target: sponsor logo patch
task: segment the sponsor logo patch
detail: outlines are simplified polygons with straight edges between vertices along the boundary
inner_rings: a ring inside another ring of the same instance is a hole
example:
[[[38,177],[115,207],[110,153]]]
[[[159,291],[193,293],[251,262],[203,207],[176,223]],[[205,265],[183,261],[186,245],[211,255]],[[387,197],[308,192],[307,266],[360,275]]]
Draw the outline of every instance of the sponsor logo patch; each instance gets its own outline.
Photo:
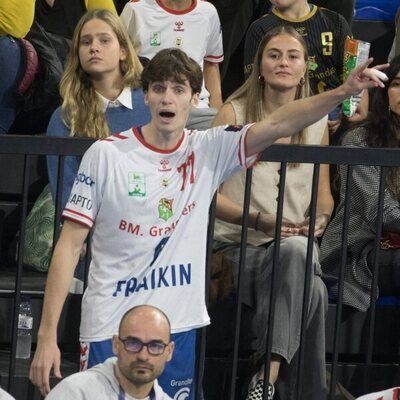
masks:
[[[169,165],[169,160],[167,159],[161,159],[160,162],[160,166],[158,170],[158,171],[163,172],[168,172],[172,170],[170,166]]]
[[[189,399],[190,393],[190,389],[188,388],[182,388],[175,394],[174,399],[175,400],[185,400]]]
[[[177,21],[176,20],[175,25],[174,31],[178,31],[183,32],[184,30],[183,24],[184,25],[183,21]]]
[[[128,297],[136,293],[145,291],[154,290],[161,288],[168,288],[173,287],[188,286],[192,284],[192,268],[191,263],[178,263],[180,264],[175,264],[149,269],[145,276],[133,276],[126,280],[121,280],[116,282],[114,291],[112,295],[114,297]]]
[[[161,32],[151,32],[150,37],[150,46],[155,47],[162,45],[161,44]]]
[[[142,197],[146,196],[146,188],[145,177],[144,173],[130,171],[128,174],[128,195],[134,197]]]
[[[316,61],[315,56],[311,57],[311,55],[308,60],[308,67],[310,71],[314,71],[317,70],[318,66],[317,62]]]
[[[172,207],[173,199],[162,198],[159,202],[158,209],[159,214],[159,218],[165,221],[166,221],[173,216],[173,211]]]
[[[82,183],[89,186],[93,186],[95,183],[95,182],[91,177],[87,175],[83,172],[81,172],[77,174],[75,178],[75,184],[79,184]]]
[[[242,128],[242,126],[240,125],[228,125],[225,129],[225,131],[236,132],[236,131],[240,131]]]

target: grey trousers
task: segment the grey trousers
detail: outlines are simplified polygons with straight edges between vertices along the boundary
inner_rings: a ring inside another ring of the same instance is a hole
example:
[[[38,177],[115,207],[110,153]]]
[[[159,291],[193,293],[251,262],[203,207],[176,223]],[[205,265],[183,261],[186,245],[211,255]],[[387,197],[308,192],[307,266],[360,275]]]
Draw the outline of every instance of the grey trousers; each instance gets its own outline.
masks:
[[[306,263],[307,237],[297,236],[281,240],[279,262],[277,269],[275,315],[273,326],[272,353],[281,356],[283,360],[276,385],[280,400],[295,399],[296,388],[297,354],[300,343],[301,324]],[[313,258],[310,285],[311,289],[307,314],[307,323],[305,347],[305,356],[302,374],[302,389],[299,399],[316,400],[326,399],[325,335],[325,317],[327,310],[327,290],[320,277],[321,271],[318,259],[318,248],[315,243],[313,251]],[[261,361],[265,358],[270,298],[270,284],[272,269],[274,243],[269,246],[254,246],[248,245],[246,251],[246,259],[242,276],[244,280],[242,288],[242,302],[256,309],[254,325],[257,336],[257,350],[256,359]],[[215,251],[222,251],[232,264],[235,281],[237,283],[238,268],[240,252],[239,244],[215,242]]]

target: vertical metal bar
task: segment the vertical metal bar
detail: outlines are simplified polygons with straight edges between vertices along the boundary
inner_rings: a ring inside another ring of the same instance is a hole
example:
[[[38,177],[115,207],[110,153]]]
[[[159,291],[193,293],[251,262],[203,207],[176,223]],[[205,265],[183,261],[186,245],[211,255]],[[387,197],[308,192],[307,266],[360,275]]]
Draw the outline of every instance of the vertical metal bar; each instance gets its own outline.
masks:
[[[333,342],[332,367],[331,372],[331,377],[329,393],[329,399],[334,400],[335,396],[335,390],[337,378],[337,370],[339,347],[339,341],[341,318],[342,314],[343,300],[344,282],[347,263],[347,240],[349,228],[349,224],[351,200],[351,195],[353,172],[353,166],[347,166],[346,183],[346,187],[344,211],[344,218],[342,228],[341,259],[340,263],[339,278],[337,300],[337,305],[335,317],[335,328]]]
[[[207,231],[207,252],[205,270],[205,295],[206,305],[208,308],[209,292],[209,285],[210,281],[213,252],[213,237],[215,220],[216,206],[216,201],[217,195],[215,194],[211,203],[209,211],[209,221]],[[197,337],[199,344],[197,347],[196,368],[196,385],[195,400],[202,400],[202,385],[205,366],[206,340],[206,328],[202,327]]]
[[[14,382],[15,377],[16,357],[17,336],[19,308],[21,293],[22,281],[23,255],[24,251],[25,233],[26,217],[27,213],[28,193],[29,171],[29,164],[28,160],[30,159],[28,155],[24,155],[24,171],[22,193],[22,199],[20,233],[17,260],[17,267],[14,294],[13,299],[14,297],[12,324],[12,331],[11,348],[9,370],[9,378],[7,388],[8,392],[13,392]]]
[[[286,178],[287,162],[282,162],[280,170],[280,175],[277,210],[275,230],[275,245],[273,251],[273,262],[270,283],[270,300],[268,318],[267,326],[268,326],[266,345],[266,357],[264,367],[264,382],[269,382],[270,368],[272,357],[271,352],[272,348],[273,330],[273,323],[275,315],[276,289],[276,285],[277,277],[276,270],[279,266],[279,258],[281,234],[281,229],[283,212],[284,198],[284,194]],[[267,392],[268,385],[264,384],[263,400],[267,400],[268,390]]]
[[[242,222],[240,253],[239,262],[238,281],[238,285],[236,299],[235,329],[234,336],[234,344],[232,356],[232,360],[230,392],[229,399],[235,399],[237,369],[239,348],[241,317],[241,300],[243,287],[241,278],[246,257],[247,236],[248,220],[248,214],[250,202],[252,171],[250,167],[246,172],[246,184],[245,189]]]
[[[365,362],[366,368],[364,378],[364,389],[368,392],[370,387],[371,367],[374,341],[375,325],[376,309],[377,287],[379,272],[379,252],[380,250],[379,243],[381,236],[383,217],[384,198],[386,174],[387,170],[385,167],[380,167],[380,179],[378,199],[378,210],[376,226],[376,234],[374,240],[374,267],[372,281],[372,286],[369,311],[369,319],[367,353]]]
[[[57,180],[57,184],[55,204],[55,213],[53,239],[53,250],[56,243],[58,239],[60,234],[61,214],[62,210],[61,209],[61,204],[63,191],[64,181],[64,170],[65,156],[59,156],[58,161]]]
[[[310,207],[309,232],[307,244],[306,263],[303,297],[302,316],[300,337],[299,358],[299,362],[297,370],[297,382],[296,399],[302,400],[301,396],[302,390],[302,376],[305,352],[306,330],[307,326],[308,312],[310,300],[311,281],[313,253],[315,224],[316,218],[316,211],[318,195],[318,186],[320,171],[320,164],[315,164],[314,167],[312,185],[312,191]]]

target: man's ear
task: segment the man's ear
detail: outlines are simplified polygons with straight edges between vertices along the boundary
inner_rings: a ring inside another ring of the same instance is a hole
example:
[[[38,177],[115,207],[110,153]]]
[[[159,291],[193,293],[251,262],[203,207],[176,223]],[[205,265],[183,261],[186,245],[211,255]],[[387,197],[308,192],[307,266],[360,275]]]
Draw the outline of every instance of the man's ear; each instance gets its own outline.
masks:
[[[146,91],[148,90],[144,91],[144,101],[145,105],[149,106],[147,105],[149,105],[148,100],[148,91]]]
[[[193,94],[191,101],[191,105],[195,107],[197,107],[199,103],[199,93],[194,93],[196,94]]]
[[[121,343],[117,335],[114,335],[112,338],[112,350],[115,355],[118,356],[120,348]]]

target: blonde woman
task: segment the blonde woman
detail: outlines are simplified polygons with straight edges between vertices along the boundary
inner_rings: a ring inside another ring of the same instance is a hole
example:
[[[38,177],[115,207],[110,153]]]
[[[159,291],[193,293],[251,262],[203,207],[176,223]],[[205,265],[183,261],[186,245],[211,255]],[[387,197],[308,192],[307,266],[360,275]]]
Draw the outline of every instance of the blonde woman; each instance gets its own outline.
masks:
[[[56,110],[52,116],[47,131],[47,136],[73,136],[95,138],[104,138],[135,126],[145,125],[150,119],[150,112],[144,102],[144,96],[140,84],[140,78],[142,67],[132,46],[128,35],[118,16],[110,11],[103,9],[97,9],[86,13],[80,20],[75,30],[70,51],[60,85],[60,91],[63,101],[61,107]],[[62,207],[65,206],[80,163],[80,157],[66,157],[63,185]],[[57,182],[57,157],[48,156],[48,172],[53,198],[55,198]]]
[[[247,400],[262,399],[263,389],[268,391],[268,400],[273,398],[274,389],[281,367],[289,368],[290,379],[296,379],[292,361],[299,347],[308,228],[313,166],[308,164],[290,164],[287,171],[281,237],[277,295],[269,384],[263,385],[264,372],[265,344],[270,296],[268,290],[272,265],[273,246],[280,170],[280,163],[260,162],[254,166],[251,195],[248,240],[244,273],[245,285],[243,302],[253,308],[257,338],[257,352],[256,357],[258,370],[251,384]],[[214,121],[214,125],[228,124],[237,125],[260,121],[279,107],[296,99],[308,96],[307,48],[303,40],[292,27],[282,26],[269,31],[260,44],[255,58],[253,71],[248,80],[227,100]],[[321,400],[325,395],[325,373],[324,318],[327,299],[325,287],[321,279],[317,245],[315,243],[307,338],[313,346],[307,353],[302,398]],[[245,172],[232,177],[221,186],[217,207],[217,221],[215,231],[215,249],[224,253],[234,266],[234,274],[237,274],[240,250],[242,209],[245,184]],[[332,212],[333,202],[330,190],[328,166],[322,166],[319,183],[315,236],[321,236]],[[290,137],[279,139],[277,143],[328,145],[327,117]],[[293,384],[285,382],[285,396],[279,391],[280,398],[290,399],[295,397]]]

